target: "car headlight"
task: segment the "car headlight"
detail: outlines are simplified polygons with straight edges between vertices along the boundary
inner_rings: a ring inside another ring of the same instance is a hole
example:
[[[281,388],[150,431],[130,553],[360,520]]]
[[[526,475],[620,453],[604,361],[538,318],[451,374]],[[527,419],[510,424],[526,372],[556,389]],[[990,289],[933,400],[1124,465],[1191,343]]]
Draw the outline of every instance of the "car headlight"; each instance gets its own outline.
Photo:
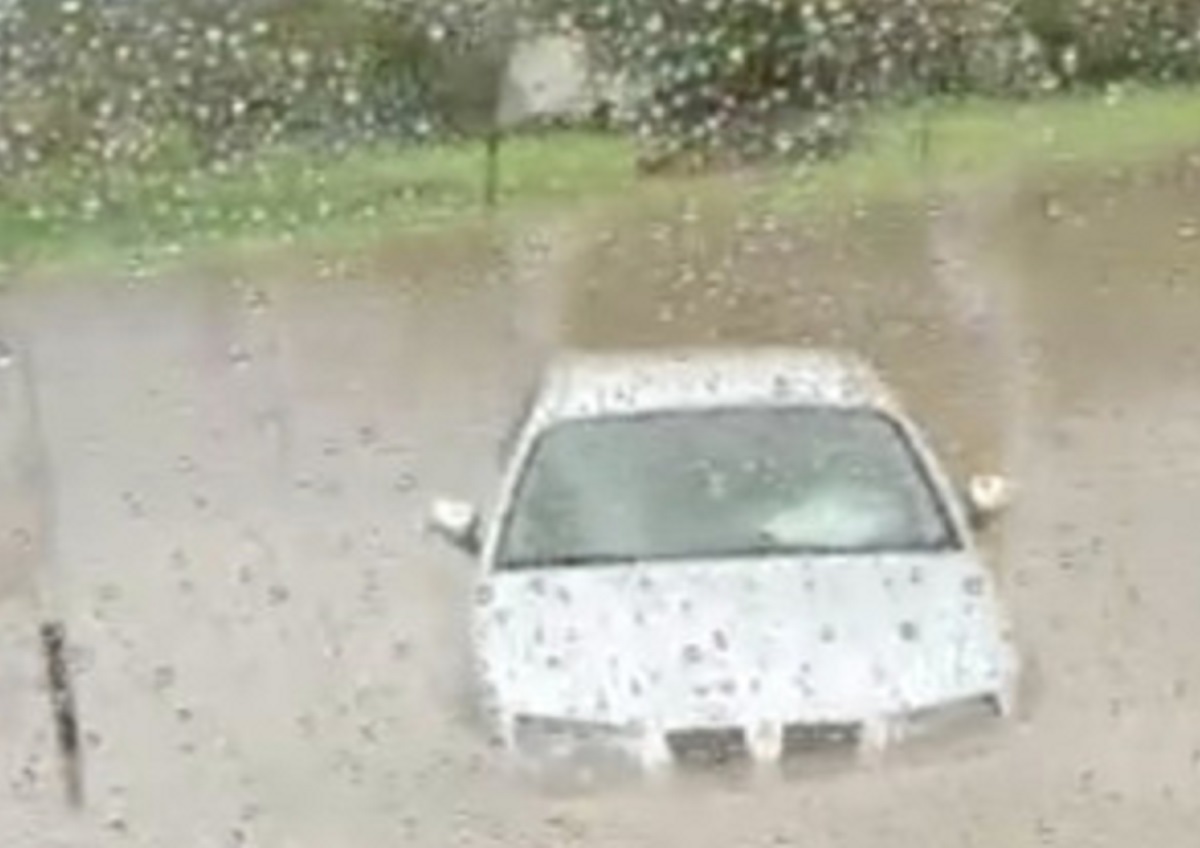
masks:
[[[636,727],[556,717],[521,715],[516,718],[514,729],[514,740],[518,748],[525,753],[554,756],[560,756],[596,748],[624,747],[636,741],[640,735]]]
[[[935,734],[940,734],[968,727],[974,727],[995,719],[999,714],[995,698],[988,696],[980,696],[957,700],[917,710],[904,716],[900,722],[903,736],[919,737]]]

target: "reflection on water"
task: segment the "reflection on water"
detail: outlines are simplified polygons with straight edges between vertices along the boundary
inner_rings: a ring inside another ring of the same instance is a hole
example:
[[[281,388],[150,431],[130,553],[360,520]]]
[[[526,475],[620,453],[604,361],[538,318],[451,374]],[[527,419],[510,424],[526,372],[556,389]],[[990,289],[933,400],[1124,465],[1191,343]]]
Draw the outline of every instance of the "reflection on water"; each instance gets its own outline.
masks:
[[[768,837],[813,845],[1032,844],[1050,831],[1069,844],[1152,834],[1160,845],[1192,845],[1187,801],[1200,787],[1191,751],[1200,749],[1191,697],[1200,689],[1196,613],[1200,584],[1189,526],[1200,495],[1200,249],[1195,170],[1178,166],[1145,175],[1046,181],[991,197],[945,197],[932,209],[883,209],[809,228],[713,205],[613,222],[592,217],[524,230],[402,242],[362,257],[293,256],[254,264],[213,261],[161,280],[37,280],[6,294],[7,314],[34,343],[59,495],[61,587],[88,660],[80,672],[94,818],[113,840],[132,831],[160,844],[181,832],[270,844],[476,844],[673,844],[685,826],[689,846],[757,844]],[[1033,652],[1039,683],[1030,722],[981,758],[787,785],[693,803],[692,793],[618,796],[551,808],[500,778],[467,720],[460,647],[467,571],[419,535],[422,501],[436,490],[483,497],[494,481],[497,441],[521,391],[548,348],[751,343],[826,344],[861,348],[897,383],[959,472],[997,467],[1015,474],[1020,495],[1006,534],[1005,569],[1022,639]]]

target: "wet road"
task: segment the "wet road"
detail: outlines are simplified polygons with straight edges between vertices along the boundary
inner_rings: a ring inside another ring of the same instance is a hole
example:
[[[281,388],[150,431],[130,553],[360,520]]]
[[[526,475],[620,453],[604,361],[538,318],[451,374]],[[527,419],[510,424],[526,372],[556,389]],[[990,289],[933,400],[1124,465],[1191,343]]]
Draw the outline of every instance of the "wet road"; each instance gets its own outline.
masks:
[[[778,221],[712,208],[682,208],[660,220],[557,222],[471,244],[427,238],[350,261],[303,254],[251,265],[213,261],[155,278],[29,279],[4,295],[3,319],[29,343],[50,462],[35,486],[53,485],[50,528],[23,512],[38,541],[5,559],[2,603],[0,845],[394,846],[493,845],[885,846],[1192,845],[1200,819],[1200,563],[1190,525],[1200,493],[1200,182],[1194,170],[1173,167],[1141,175],[1048,182],[984,198],[946,198],[932,210],[882,209],[800,233]],[[494,478],[497,440],[518,393],[548,348],[751,343],[845,343],[872,354],[926,421],[957,472],[1003,468],[1015,476],[1021,496],[994,548],[1035,680],[1026,715],[1010,732],[946,751],[912,752],[876,766],[759,784],[690,778],[655,789],[617,788],[582,797],[546,797],[510,779],[477,738],[463,697],[462,634],[468,568],[420,534],[424,500],[443,491],[484,499]],[[70,623],[84,736],[88,803],[83,813],[63,813],[31,623],[52,612]]]

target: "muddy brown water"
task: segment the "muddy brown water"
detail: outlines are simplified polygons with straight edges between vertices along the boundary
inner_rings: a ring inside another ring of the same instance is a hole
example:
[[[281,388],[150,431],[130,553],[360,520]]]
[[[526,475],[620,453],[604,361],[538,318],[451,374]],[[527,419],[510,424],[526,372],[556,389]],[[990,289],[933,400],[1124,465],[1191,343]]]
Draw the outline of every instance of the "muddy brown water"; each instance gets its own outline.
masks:
[[[267,262],[206,261],[165,276],[17,280],[0,307],[34,365],[49,467],[35,487],[52,485],[52,544],[6,553],[0,667],[0,845],[384,846],[415,845],[961,846],[1194,844],[1200,816],[1200,563],[1194,528],[1200,478],[1200,170],[1183,165],[1132,174],[1038,180],[981,197],[946,196],[927,208],[883,208],[809,228],[712,205],[610,222],[586,215],[473,238],[426,238],[343,259],[302,252]],[[425,500],[444,491],[485,500],[495,477],[498,436],[541,357],[556,349],[755,343],[837,344],[865,350],[899,387],[959,473],[1003,469],[1017,480],[1019,499],[993,546],[1036,684],[1020,722],[986,742],[770,782],[708,780],[553,797],[513,780],[479,740],[464,700],[463,637],[467,567],[420,532]],[[52,613],[70,623],[87,769],[87,809],[64,812],[31,623]],[[5,532],[39,522],[14,507]]]

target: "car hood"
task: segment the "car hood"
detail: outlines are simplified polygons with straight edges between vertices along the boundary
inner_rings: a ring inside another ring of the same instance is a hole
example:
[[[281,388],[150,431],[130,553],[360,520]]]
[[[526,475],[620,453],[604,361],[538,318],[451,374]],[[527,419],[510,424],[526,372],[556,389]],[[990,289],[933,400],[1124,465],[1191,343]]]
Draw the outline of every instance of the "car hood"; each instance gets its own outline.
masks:
[[[504,714],[572,718],[608,724],[669,728],[744,725],[753,722],[847,722],[900,713],[960,698],[1001,691],[1016,663],[987,571],[971,553],[658,563],[647,565],[550,569],[494,574],[482,586],[475,617],[475,635],[484,680]]]

